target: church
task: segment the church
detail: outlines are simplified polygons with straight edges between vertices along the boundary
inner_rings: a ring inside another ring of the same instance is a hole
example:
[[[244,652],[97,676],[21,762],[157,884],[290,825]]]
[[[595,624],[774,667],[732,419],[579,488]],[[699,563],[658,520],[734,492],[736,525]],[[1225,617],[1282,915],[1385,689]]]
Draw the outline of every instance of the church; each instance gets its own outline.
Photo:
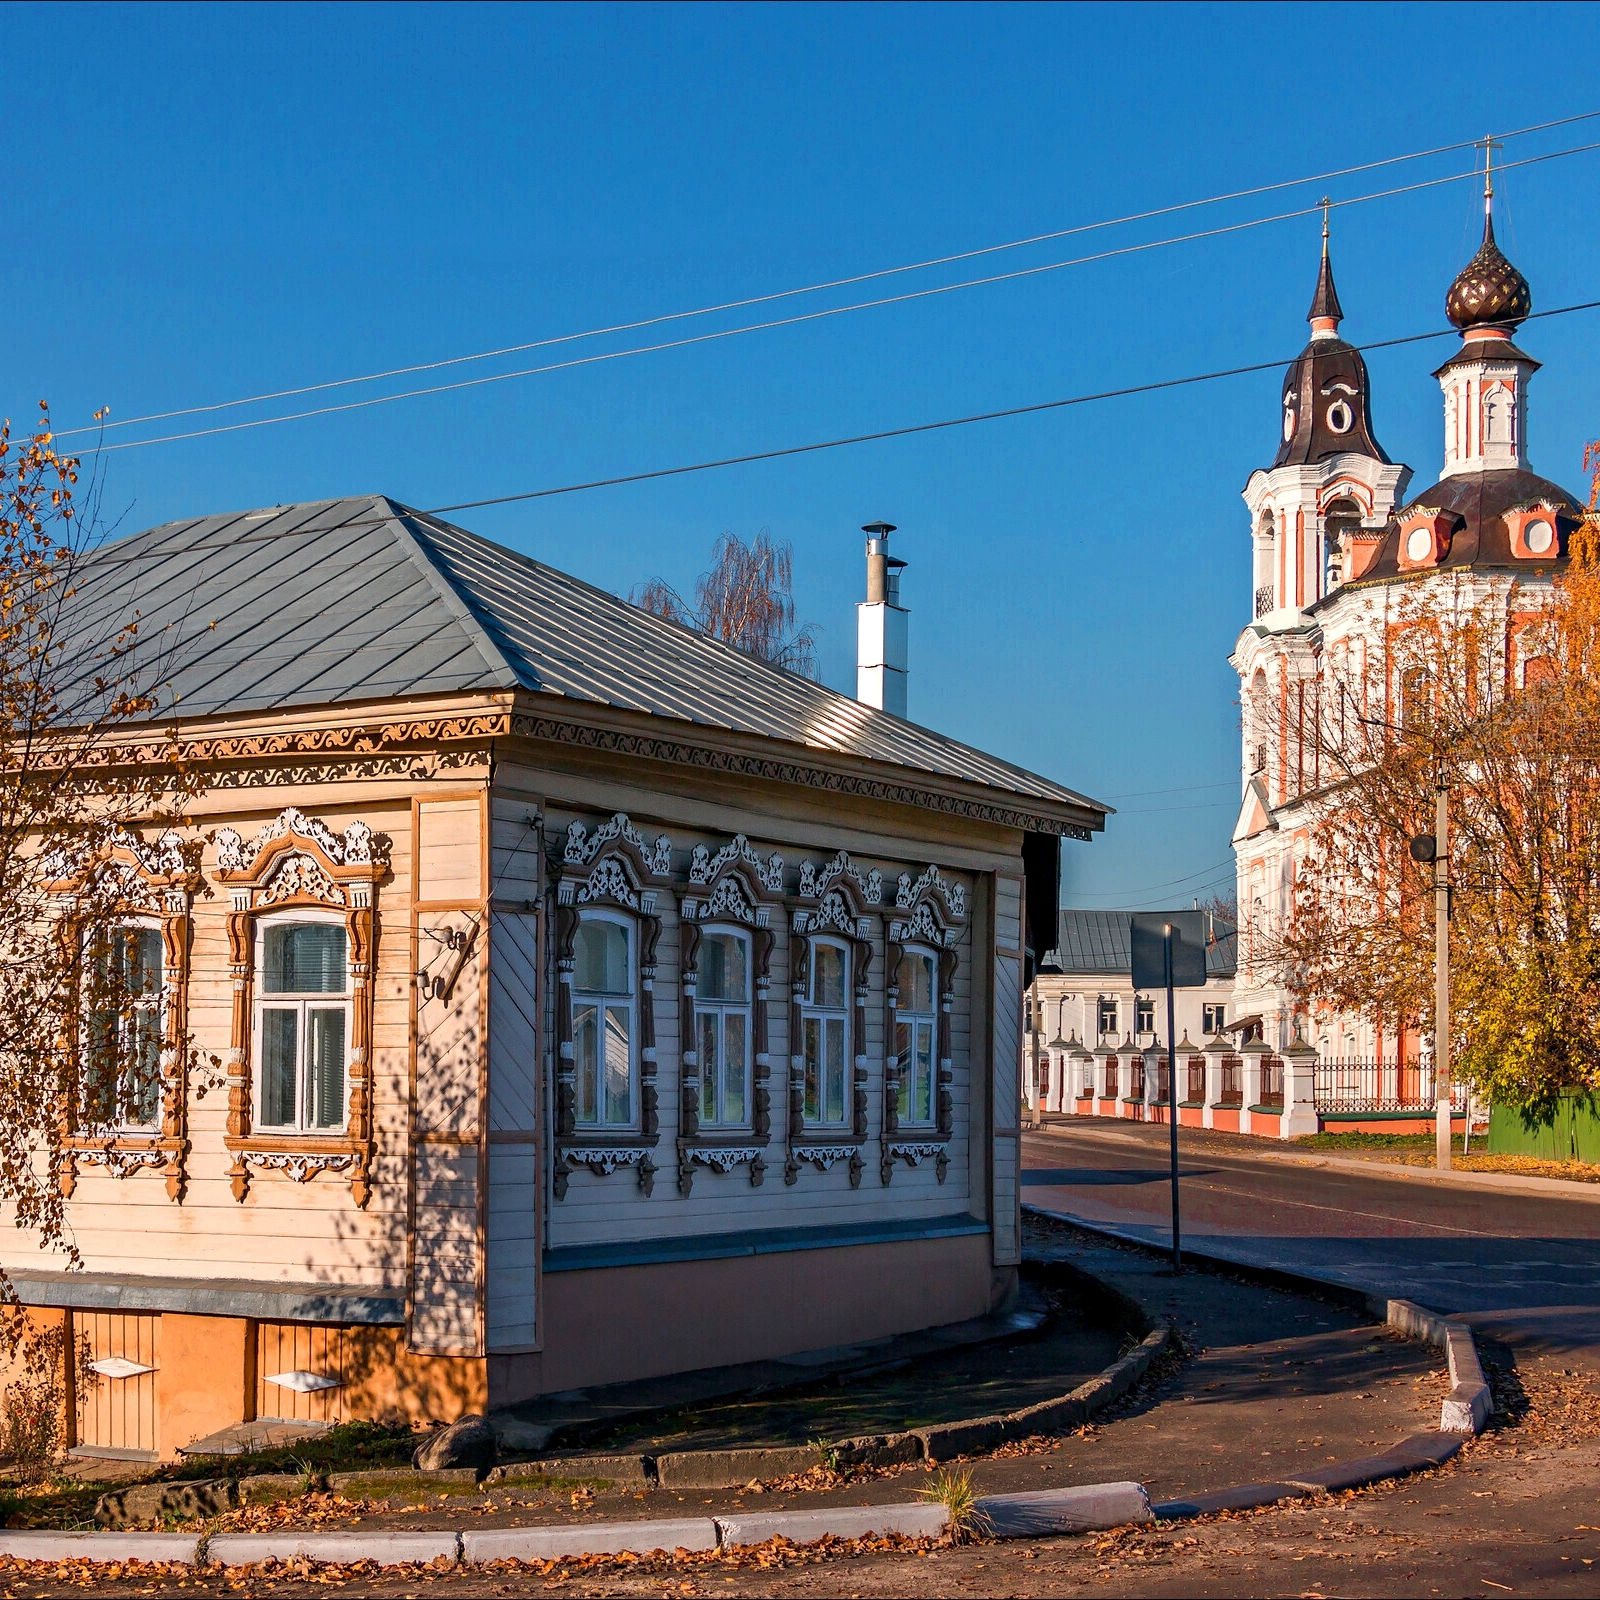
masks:
[[[1361,1064],[1368,1078],[1363,1100],[1400,1108],[1431,1100],[1424,1046],[1411,1019],[1364,1020],[1308,1005],[1283,985],[1265,958],[1263,933],[1289,913],[1324,789],[1312,731],[1325,686],[1347,678],[1382,679],[1391,716],[1400,687],[1391,626],[1408,599],[1449,591],[1505,623],[1507,684],[1521,685],[1531,668],[1518,654],[1517,614],[1536,612],[1565,563],[1568,539],[1583,518],[1580,499],[1532,469],[1527,428],[1529,384],[1541,364],[1513,341],[1533,309],[1529,285],[1494,240],[1492,184],[1486,176],[1482,246],[1449,286],[1444,310],[1461,337],[1459,346],[1434,373],[1442,391],[1443,467],[1437,482],[1414,492],[1410,467],[1390,460],[1373,431],[1369,374],[1359,350],[1340,337],[1342,313],[1324,231],[1322,260],[1310,311],[1311,339],[1284,377],[1278,450],[1271,466],[1253,471],[1244,489],[1253,546],[1250,617],[1229,659],[1239,676],[1242,715],[1241,808],[1233,837],[1240,924],[1234,1024],[1279,1051],[1303,1042],[1325,1063]]]

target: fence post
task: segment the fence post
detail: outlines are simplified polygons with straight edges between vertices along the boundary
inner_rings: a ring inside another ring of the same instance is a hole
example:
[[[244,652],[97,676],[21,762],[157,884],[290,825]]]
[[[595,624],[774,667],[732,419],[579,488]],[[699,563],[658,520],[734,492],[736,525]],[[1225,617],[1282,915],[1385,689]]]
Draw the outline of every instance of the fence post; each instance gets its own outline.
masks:
[[[1115,1048],[1111,1045],[1103,1042],[1093,1052],[1095,1062],[1093,1115],[1117,1115],[1115,1092],[1117,1088]]]
[[[1320,1131],[1315,1104],[1315,1068],[1320,1058],[1316,1048],[1298,1041],[1281,1052],[1284,1062],[1284,1103],[1281,1124],[1282,1137],[1289,1138]]]
[[[1144,1121],[1154,1121],[1153,1108],[1163,1101],[1159,1093],[1160,1077],[1160,1046],[1158,1041],[1154,1046],[1144,1052]]]
[[[1242,1058],[1242,1094],[1239,1118],[1239,1128],[1242,1133],[1252,1132],[1251,1108],[1261,1103],[1263,1059],[1270,1053],[1263,1040],[1252,1040],[1243,1045],[1239,1053]]]
[[[1231,1053],[1232,1046],[1218,1034],[1206,1043],[1203,1050],[1205,1062],[1205,1083],[1204,1106],[1202,1112],[1202,1126],[1209,1128],[1214,1127],[1214,1109],[1221,1100],[1223,1059]]]
[[[1075,1111],[1077,1100],[1088,1100],[1092,1109],[1094,1096],[1093,1089],[1094,1056],[1079,1040],[1074,1033],[1070,1043],[1072,1047],[1068,1056],[1068,1069],[1072,1076],[1072,1097]],[[1086,1096],[1083,1088],[1087,1077],[1090,1091]]]

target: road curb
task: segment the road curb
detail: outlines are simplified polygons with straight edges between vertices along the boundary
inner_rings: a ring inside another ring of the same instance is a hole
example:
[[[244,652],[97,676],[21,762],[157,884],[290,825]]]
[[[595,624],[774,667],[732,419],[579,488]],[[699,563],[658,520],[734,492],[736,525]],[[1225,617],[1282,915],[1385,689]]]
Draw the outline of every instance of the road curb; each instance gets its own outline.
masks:
[[[1493,1408],[1492,1393],[1484,1378],[1471,1327],[1408,1301],[1386,1297],[1345,1282],[1294,1269],[1264,1266],[1185,1244],[1184,1255],[1191,1260],[1272,1286],[1308,1291],[1371,1315],[1405,1336],[1444,1349],[1453,1389],[1442,1404],[1440,1434],[1476,1435],[1483,1432]],[[1151,1254],[1166,1254],[1166,1248],[1117,1227],[1033,1205],[1024,1205],[1022,1210],[1074,1226],[1084,1232],[1131,1244]]]

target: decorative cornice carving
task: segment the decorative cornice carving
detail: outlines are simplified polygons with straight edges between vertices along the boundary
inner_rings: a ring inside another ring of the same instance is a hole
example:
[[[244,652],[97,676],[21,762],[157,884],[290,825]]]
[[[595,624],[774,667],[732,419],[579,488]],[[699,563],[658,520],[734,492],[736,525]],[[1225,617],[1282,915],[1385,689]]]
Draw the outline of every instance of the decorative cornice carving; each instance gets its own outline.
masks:
[[[898,944],[924,942],[939,948],[954,944],[958,936],[956,930],[943,928],[939,925],[929,904],[925,900],[909,918],[892,920],[889,924],[889,939]]]
[[[1092,836],[1089,827],[1026,809],[1019,795],[1009,804],[953,796],[915,785],[828,771],[793,761],[702,747],[680,740],[587,727],[546,716],[518,715],[511,718],[511,735],[784,783],[904,805],[1019,829],[1086,840]]]
[[[243,1148],[234,1153],[237,1162],[283,1173],[295,1181],[303,1184],[322,1172],[342,1172],[348,1170],[357,1159],[356,1152],[302,1152]]]
[[[833,931],[849,939],[869,940],[871,936],[871,920],[865,916],[858,917],[848,904],[844,895],[837,888],[829,891],[815,909],[796,909],[792,917],[792,926],[797,934],[811,935]]]
[[[938,1183],[945,1182],[948,1166],[948,1148],[944,1141],[890,1141],[886,1147],[888,1161],[902,1159],[912,1168],[917,1167],[922,1159],[934,1158]]]
[[[743,834],[738,834],[713,857],[704,845],[697,845],[693,852],[689,872],[689,884],[700,886],[712,884],[727,867],[741,862],[754,870],[757,885],[771,893],[781,894],[784,886],[784,859],[776,851],[763,862]]]
[[[121,1141],[110,1145],[75,1145],[71,1151],[71,1157],[78,1166],[96,1165],[105,1167],[110,1174],[120,1179],[139,1171],[163,1169],[169,1164],[169,1152],[155,1143],[134,1145],[131,1141]]]

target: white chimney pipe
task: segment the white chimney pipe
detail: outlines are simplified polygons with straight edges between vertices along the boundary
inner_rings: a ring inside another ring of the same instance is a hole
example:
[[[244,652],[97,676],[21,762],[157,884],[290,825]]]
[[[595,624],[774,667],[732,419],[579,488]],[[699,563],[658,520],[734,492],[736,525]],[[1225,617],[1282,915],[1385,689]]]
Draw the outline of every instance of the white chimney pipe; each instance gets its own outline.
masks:
[[[909,611],[899,604],[900,573],[908,563],[888,555],[888,535],[895,531],[894,525],[880,521],[866,524],[867,599],[858,605],[858,700],[904,718],[907,714],[908,630]]]

